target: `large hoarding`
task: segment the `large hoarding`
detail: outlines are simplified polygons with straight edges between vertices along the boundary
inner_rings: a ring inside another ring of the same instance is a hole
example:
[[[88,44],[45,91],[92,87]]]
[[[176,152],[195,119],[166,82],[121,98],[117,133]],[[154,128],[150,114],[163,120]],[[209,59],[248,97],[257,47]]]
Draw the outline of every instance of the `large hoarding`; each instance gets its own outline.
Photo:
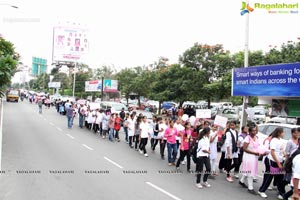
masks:
[[[102,85],[101,80],[94,80],[90,81],[86,81],[85,84],[85,91],[88,92],[101,92]],[[117,92],[118,90],[118,81],[116,80],[105,79],[104,82],[104,89],[103,87],[104,92]]]
[[[89,47],[88,34],[88,30],[84,28],[80,28],[63,26],[58,26],[53,28],[53,61],[55,62],[59,61],[64,62],[82,62],[87,52]]]
[[[102,85],[101,80],[95,80],[91,81],[86,81],[85,84],[85,91],[88,92],[101,92]]]
[[[232,96],[272,96],[295,97],[300,97],[300,63],[293,63],[289,64],[285,64],[271,65],[252,67],[244,68],[236,68],[232,70]]]
[[[37,76],[39,75],[47,72],[47,60],[42,58],[34,57],[32,57],[32,74],[33,76]]]
[[[286,116],[293,117],[300,117],[300,100],[296,100],[278,99],[272,99],[272,109],[271,116],[279,116],[288,117]]]
[[[104,80],[104,91],[107,92],[117,92],[118,90],[118,81],[116,80]]]

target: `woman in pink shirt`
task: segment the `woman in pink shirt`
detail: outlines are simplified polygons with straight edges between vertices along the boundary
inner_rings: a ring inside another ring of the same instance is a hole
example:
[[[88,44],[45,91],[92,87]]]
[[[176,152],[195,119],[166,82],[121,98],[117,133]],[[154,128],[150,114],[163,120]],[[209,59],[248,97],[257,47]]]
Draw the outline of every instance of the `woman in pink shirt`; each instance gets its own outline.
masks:
[[[190,172],[190,140],[192,131],[191,128],[191,124],[188,122],[186,122],[184,126],[185,126],[185,129],[183,131],[179,132],[179,136],[181,137],[180,152],[180,157],[177,161],[176,166],[177,169],[179,169],[180,162],[183,161],[185,156],[187,157],[187,171]]]
[[[176,137],[178,134],[177,130],[174,126],[174,122],[175,121],[171,120],[168,127],[165,132],[164,137],[167,138],[167,142],[168,156],[168,166],[175,165],[175,163],[177,155],[177,150]]]

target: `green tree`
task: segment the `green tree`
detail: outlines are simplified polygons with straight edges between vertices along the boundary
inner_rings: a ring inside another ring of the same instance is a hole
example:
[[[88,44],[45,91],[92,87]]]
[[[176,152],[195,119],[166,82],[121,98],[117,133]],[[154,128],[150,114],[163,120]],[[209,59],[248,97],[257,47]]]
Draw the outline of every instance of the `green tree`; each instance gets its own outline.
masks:
[[[124,94],[128,105],[128,101],[130,93],[133,92],[133,86],[134,80],[137,75],[133,69],[124,69],[120,71],[120,72],[116,74],[116,77],[118,81],[118,86],[120,91]]]
[[[13,77],[17,70],[17,66],[20,58],[19,54],[16,52],[15,51],[14,45],[10,42],[5,40],[4,38],[0,37],[0,96],[4,95],[5,87],[11,83],[11,78]]]

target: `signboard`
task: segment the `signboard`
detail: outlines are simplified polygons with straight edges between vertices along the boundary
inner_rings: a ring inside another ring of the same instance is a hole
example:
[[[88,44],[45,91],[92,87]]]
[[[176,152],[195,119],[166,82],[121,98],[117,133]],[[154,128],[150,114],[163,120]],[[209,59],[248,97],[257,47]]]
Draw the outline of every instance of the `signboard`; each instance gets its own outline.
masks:
[[[294,117],[300,117],[300,100],[295,100],[277,99],[272,99],[272,107],[271,116]]]
[[[211,110],[209,109],[196,109],[196,118],[203,118],[210,119],[211,117]]]
[[[88,38],[88,33],[87,29],[83,28],[69,27],[63,26],[53,27],[53,61],[77,62],[79,62],[83,61],[83,57],[87,52],[89,47]]]
[[[232,96],[274,96],[295,97],[300,96],[300,63],[293,63],[289,64],[285,64],[271,65],[252,67],[244,68],[236,68],[232,70]]]
[[[47,72],[47,60],[42,58],[34,57],[32,57],[32,74],[33,76],[37,76],[39,75]]]
[[[106,80],[105,78],[104,83],[104,91],[107,92],[117,92],[118,90],[118,81],[116,80]]]
[[[61,86],[61,82],[49,82],[48,85],[49,88],[60,88]]]
[[[227,124],[228,119],[225,117],[218,115],[217,114],[214,121],[214,125],[215,125],[225,128]]]
[[[101,92],[101,89],[102,85],[101,80],[95,80],[91,81],[86,81],[85,84],[85,92]]]

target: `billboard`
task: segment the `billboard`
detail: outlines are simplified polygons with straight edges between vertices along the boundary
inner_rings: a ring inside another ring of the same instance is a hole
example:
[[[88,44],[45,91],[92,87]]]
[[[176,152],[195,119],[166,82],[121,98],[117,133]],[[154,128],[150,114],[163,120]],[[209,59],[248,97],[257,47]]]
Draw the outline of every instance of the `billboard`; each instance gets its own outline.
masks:
[[[89,47],[88,42],[88,33],[87,29],[83,28],[70,27],[64,26],[58,26],[53,28],[53,61],[75,62],[80,62],[83,60],[83,56],[87,53]]]
[[[34,57],[32,57],[32,74],[33,76],[37,76],[39,75],[47,72],[47,60],[42,58]]]
[[[49,88],[60,88],[61,86],[61,82],[49,82],[48,85]]]
[[[86,81],[85,84],[85,91],[88,92],[101,92],[102,86],[101,80],[95,80],[91,81]],[[118,90],[118,81],[116,80],[104,79],[104,89],[103,87],[104,92],[117,92]]]
[[[295,97],[300,97],[300,63],[291,63],[289,64],[282,64],[261,66],[244,68],[236,68],[232,70],[232,96],[272,96]]]
[[[117,92],[118,90],[118,81],[116,80],[109,80],[111,79],[107,80],[105,78],[104,83],[104,91],[107,92]]]
[[[271,116],[279,116],[288,117],[286,116],[293,117],[300,117],[300,100],[295,100],[277,99],[272,99],[272,107]]]
[[[101,92],[102,85],[101,80],[94,80],[92,81],[86,81],[85,84],[85,92]]]

